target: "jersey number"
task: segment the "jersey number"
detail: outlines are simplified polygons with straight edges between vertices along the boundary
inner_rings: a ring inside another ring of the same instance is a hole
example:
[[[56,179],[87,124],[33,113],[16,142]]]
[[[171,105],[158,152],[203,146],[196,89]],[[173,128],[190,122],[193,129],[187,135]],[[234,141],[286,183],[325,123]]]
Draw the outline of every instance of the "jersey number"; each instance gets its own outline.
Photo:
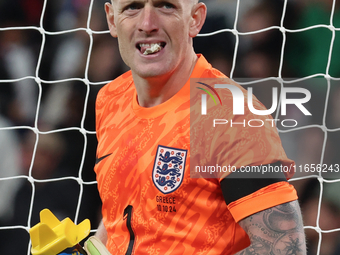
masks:
[[[126,220],[126,225],[130,235],[130,239],[127,251],[125,255],[131,255],[132,253],[135,239],[135,235],[132,228],[131,224],[132,214],[133,207],[132,205],[128,205],[124,210],[124,220]]]

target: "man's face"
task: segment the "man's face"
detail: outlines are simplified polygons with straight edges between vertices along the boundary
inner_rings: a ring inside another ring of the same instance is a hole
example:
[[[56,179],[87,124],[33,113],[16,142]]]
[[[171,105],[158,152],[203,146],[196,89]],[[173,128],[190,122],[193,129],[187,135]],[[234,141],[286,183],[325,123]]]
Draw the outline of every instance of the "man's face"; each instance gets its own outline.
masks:
[[[107,4],[106,9],[110,30],[112,35],[118,38],[120,53],[125,63],[131,68],[134,73],[143,78],[154,77],[169,74],[181,68],[181,65],[192,48],[192,39],[197,33],[193,32],[192,25],[195,21],[192,16],[194,11],[195,4],[195,0],[113,0],[112,5]]]

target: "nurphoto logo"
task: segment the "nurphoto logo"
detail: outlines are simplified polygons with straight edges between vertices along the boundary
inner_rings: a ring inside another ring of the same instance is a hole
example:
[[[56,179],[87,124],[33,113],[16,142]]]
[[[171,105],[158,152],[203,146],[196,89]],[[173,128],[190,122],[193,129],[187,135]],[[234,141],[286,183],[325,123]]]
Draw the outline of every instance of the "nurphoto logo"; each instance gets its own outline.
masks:
[[[302,105],[308,102],[311,98],[311,94],[309,90],[303,88],[293,87],[285,87],[281,89],[280,101],[281,103],[281,115],[286,115],[286,109],[288,104],[294,104],[306,116],[312,114]],[[214,88],[218,88],[227,89],[232,93],[233,101],[233,115],[244,115],[244,104],[245,99],[242,90],[234,85],[228,84],[215,84],[214,87],[208,85],[200,82],[197,82],[211,89],[217,96],[220,101],[221,106],[222,102],[217,92]],[[269,115],[273,113],[277,109],[278,105],[278,92],[276,87],[272,88],[272,100],[273,102],[271,108],[266,110],[258,110],[254,108],[253,101],[253,88],[249,86],[247,90],[248,98],[247,103],[250,111],[256,115]],[[206,94],[202,94],[201,101],[201,114],[206,116],[207,112],[207,98]],[[300,94],[304,95],[304,98],[292,99],[287,98],[287,94],[291,93]],[[202,90],[209,94],[216,104],[216,101],[212,94],[208,90],[198,87],[196,87]]]
[[[282,87],[278,103],[278,88],[273,87],[270,94],[272,101],[271,107],[268,109],[256,109],[254,106],[253,87],[248,87],[246,92],[241,90],[241,88],[235,85],[229,84],[217,84],[211,85],[201,82],[195,82],[205,87],[195,87],[205,92],[206,93],[201,94],[201,115],[208,115],[208,103],[207,94],[213,100],[215,105],[218,105],[217,100],[214,98],[217,97],[221,106],[225,105],[220,95],[223,93],[220,89],[226,89],[232,96],[232,109],[233,115],[245,115],[245,107],[246,105],[251,113],[258,116],[263,116],[270,115],[276,111],[280,106],[280,112],[282,116],[287,116],[287,105],[294,105],[306,116],[311,116],[311,114],[304,105],[310,101],[311,97],[310,91],[304,88],[298,87]],[[215,118],[213,121],[213,126],[220,125],[230,124],[231,127],[238,125],[253,127],[261,127],[265,125],[265,122],[269,122],[273,128],[279,119],[250,119],[239,122],[235,122],[233,119]],[[298,124],[297,120],[293,119],[283,119],[280,124],[284,127],[296,127]],[[298,98],[289,98],[289,95],[293,95]],[[219,89],[220,93],[215,89]],[[245,92],[247,95],[245,98]],[[245,100],[247,101],[245,105]]]

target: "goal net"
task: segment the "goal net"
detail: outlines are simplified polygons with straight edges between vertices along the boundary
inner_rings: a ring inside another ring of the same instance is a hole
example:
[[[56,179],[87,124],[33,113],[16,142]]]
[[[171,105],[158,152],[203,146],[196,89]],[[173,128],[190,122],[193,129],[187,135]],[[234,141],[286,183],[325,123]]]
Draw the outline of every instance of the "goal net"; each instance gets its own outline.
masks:
[[[105,0],[34,0],[30,1],[17,0],[0,2],[0,226],[0,254],[30,254],[29,229],[39,222],[39,211],[48,207],[60,220],[69,216],[76,224],[86,218],[91,220],[93,234],[99,222],[101,205],[97,190],[93,167],[95,163],[96,146],[94,105],[97,93],[101,87],[128,69],[120,57],[116,40],[110,36],[105,19],[104,6]],[[242,0],[210,0],[205,2],[208,7],[207,21],[198,37],[193,40],[196,53],[203,53],[210,63],[246,88],[253,87],[253,93],[269,109],[272,104],[272,89],[277,88],[279,92],[285,87],[300,87],[310,91],[311,97],[305,105],[311,115],[302,114],[299,108],[287,106],[287,114],[282,114],[280,107],[273,113],[287,155],[296,162],[295,177],[288,181],[297,188],[302,209],[310,254],[334,254],[340,251],[340,213],[340,179],[338,150],[340,146],[340,104],[338,99],[340,95],[340,57],[340,9],[336,0],[297,1],[293,0],[268,1]],[[297,93],[291,97],[299,98]]]

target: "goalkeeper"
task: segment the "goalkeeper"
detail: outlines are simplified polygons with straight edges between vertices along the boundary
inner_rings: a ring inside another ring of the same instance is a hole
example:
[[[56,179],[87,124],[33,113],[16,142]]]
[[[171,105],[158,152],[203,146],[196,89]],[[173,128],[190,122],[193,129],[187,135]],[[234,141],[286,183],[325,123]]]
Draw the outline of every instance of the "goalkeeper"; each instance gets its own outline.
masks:
[[[96,127],[98,143],[95,171],[97,175],[98,189],[103,203],[102,210],[103,219],[96,234],[111,254],[292,254],[306,254],[303,224],[295,189],[287,182],[284,174],[272,178],[250,179],[210,178],[190,178],[190,121],[190,78],[228,78],[210,65],[202,55],[197,55],[193,49],[193,38],[200,32],[206,17],[206,5],[198,0],[114,0],[104,5],[111,35],[117,38],[121,56],[131,70],[104,86],[98,94],[96,105]],[[252,130],[248,127],[227,130],[217,139],[220,143],[221,155],[229,155],[220,163],[242,165],[291,164],[283,149],[277,132],[267,121],[264,127]],[[250,113],[246,112],[244,117],[248,119]]]

